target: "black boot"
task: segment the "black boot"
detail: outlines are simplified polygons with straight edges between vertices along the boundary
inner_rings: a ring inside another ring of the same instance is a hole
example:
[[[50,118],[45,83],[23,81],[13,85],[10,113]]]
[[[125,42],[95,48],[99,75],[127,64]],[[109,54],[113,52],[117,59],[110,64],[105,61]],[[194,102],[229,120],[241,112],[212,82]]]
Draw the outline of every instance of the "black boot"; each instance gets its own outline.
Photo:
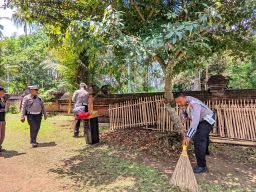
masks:
[[[36,143],[32,143],[32,148],[36,148],[38,145],[38,143],[34,142]]]
[[[202,173],[208,173],[209,172],[207,167],[195,167],[194,169],[193,167],[193,172],[197,174]]]
[[[0,152],[2,152],[7,151],[1,147],[3,146],[0,146]]]

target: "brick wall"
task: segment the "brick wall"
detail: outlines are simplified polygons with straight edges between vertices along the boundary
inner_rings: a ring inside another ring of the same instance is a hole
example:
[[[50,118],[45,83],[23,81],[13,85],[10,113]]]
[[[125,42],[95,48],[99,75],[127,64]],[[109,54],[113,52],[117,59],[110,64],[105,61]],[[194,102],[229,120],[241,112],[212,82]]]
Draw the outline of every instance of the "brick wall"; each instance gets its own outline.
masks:
[[[94,97],[90,94],[89,101],[89,110],[93,110],[97,111],[101,116],[100,120],[104,122],[108,122],[108,110],[109,104],[112,104],[122,102],[129,100],[134,100],[143,97],[149,97],[157,95],[163,95],[162,91],[157,93],[144,93],[122,94],[116,94],[110,95],[106,97]],[[246,89],[248,90],[227,90],[220,94],[215,92],[207,91],[193,91],[185,92],[185,94],[195,97],[203,101],[210,100],[228,100],[237,99],[242,100],[246,99],[251,100],[251,99],[256,101],[256,89],[250,89],[252,90]],[[45,104],[46,110],[49,112],[59,112],[66,113],[68,112],[69,104],[69,100],[61,100],[57,101],[50,102]],[[18,109],[19,107],[21,97],[14,96],[10,98],[8,102],[8,107],[11,105],[16,105]],[[71,113],[73,108],[73,104],[71,104]]]
[[[124,94],[118,94],[110,95],[107,97],[97,97],[93,99],[93,107],[102,117],[101,116],[101,121],[108,122],[108,108],[110,104],[112,104],[122,102],[129,100],[134,100],[143,97],[150,97],[156,95],[162,95],[164,94],[160,92],[158,93],[144,93]],[[193,91],[185,92],[186,95],[189,95],[197,98],[203,101],[212,100],[212,101],[217,100],[242,100],[246,99],[251,100],[255,100],[256,102],[256,89],[248,90],[250,89],[246,90],[226,90],[224,93],[220,94],[213,93],[210,91]]]

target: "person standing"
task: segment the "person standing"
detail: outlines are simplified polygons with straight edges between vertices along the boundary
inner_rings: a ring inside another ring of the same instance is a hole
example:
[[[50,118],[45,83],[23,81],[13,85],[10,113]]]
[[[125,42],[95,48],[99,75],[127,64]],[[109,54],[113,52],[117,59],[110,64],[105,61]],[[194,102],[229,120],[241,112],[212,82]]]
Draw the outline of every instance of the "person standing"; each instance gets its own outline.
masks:
[[[5,136],[5,125],[6,127],[5,115],[6,111],[5,110],[5,105],[6,101],[4,97],[5,95],[5,90],[4,88],[0,86],[0,152],[6,151],[2,148],[2,146]]]
[[[45,110],[43,101],[42,100],[38,95],[38,90],[39,92],[38,86],[34,85],[36,86],[29,86],[29,90],[30,94],[26,95],[23,99],[21,109],[21,122],[24,122],[25,120],[25,116],[27,116],[27,120],[30,127],[30,142],[32,145],[32,147],[37,147],[38,143],[37,142],[37,136],[40,128],[42,117],[43,115],[45,120],[47,119],[47,115]]]
[[[213,111],[201,101],[195,98],[190,96],[186,96],[185,94],[181,93],[175,99],[177,106],[179,106],[181,110],[180,116],[182,123],[188,119],[192,120],[191,121],[190,127],[185,134],[183,141],[184,145],[188,146],[191,139],[193,139],[196,158],[197,160],[197,167],[193,168],[194,173],[201,173],[208,172],[208,169],[206,165],[206,154],[210,152],[208,152],[209,139],[209,135],[213,128],[215,121],[215,116]]]
[[[75,116],[74,127],[74,137],[78,137],[79,133],[80,123],[81,120],[78,120],[76,117],[76,115],[80,112],[88,112],[88,101],[89,93],[85,90],[87,89],[87,85],[84,83],[80,83],[80,89],[75,91],[72,97],[72,102],[74,102],[74,106],[73,111]]]

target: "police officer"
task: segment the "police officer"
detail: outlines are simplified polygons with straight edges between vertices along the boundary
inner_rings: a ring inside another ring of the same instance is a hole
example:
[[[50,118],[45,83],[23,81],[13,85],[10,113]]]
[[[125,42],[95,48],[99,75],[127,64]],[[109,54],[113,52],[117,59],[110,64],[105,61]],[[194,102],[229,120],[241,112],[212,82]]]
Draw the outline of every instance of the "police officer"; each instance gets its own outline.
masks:
[[[5,126],[6,124],[5,119],[5,107],[6,99],[4,98],[5,94],[5,90],[4,88],[0,86],[0,152],[5,151],[2,147],[3,142],[5,137]]]
[[[34,85],[36,86],[29,86],[29,88],[30,94],[26,95],[23,99],[21,109],[21,122],[24,122],[25,120],[25,116],[27,116],[27,120],[29,125],[30,125],[30,136],[31,140],[30,141],[32,145],[32,147],[37,147],[38,143],[37,142],[37,136],[39,131],[42,118],[42,114],[43,115],[45,120],[47,119],[47,116],[42,99],[39,97],[38,96],[38,90],[39,92],[38,86]]]
[[[206,165],[206,159],[205,157],[208,150],[209,140],[209,135],[213,128],[214,122],[215,124],[215,119],[214,112],[207,106],[201,101],[195,98],[190,96],[186,96],[186,95],[182,93],[177,96],[175,100],[177,105],[179,106],[181,110],[180,117],[182,122],[183,122],[189,119],[191,120],[191,124],[189,129],[185,134],[183,141],[183,145],[184,144],[188,146],[191,139],[193,139],[194,143],[195,153],[197,161],[197,167],[193,168],[194,173],[201,173],[208,172],[208,169]]]
[[[74,114],[76,118],[76,114],[80,112],[88,112],[88,101],[89,93],[85,90],[87,89],[87,85],[84,83],[80,83],[80,89],[75,91],[73,95],[72,100],[74,103],[74,110],[73,108]],[[75,117],[75,119],[74,126],[74,137],[78,137],[79,134],[80,120],[77,120]]]

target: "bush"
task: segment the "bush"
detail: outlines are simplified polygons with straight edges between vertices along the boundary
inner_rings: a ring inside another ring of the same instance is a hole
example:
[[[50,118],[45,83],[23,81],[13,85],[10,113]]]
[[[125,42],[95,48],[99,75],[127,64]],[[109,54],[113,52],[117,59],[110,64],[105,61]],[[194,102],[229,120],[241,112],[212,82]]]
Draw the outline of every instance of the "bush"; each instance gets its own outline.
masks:
[[[11,104],[9,108],[9,112],[12,114],[18,114],[19,112],[16,105],[12,104]]]
[[[48,102],[55,98],[53,94],[52,96],[52,92],[56,91],[56,88],[54,88],[47,90],[41,89],[40,91],[40,95],[44,102]]]

